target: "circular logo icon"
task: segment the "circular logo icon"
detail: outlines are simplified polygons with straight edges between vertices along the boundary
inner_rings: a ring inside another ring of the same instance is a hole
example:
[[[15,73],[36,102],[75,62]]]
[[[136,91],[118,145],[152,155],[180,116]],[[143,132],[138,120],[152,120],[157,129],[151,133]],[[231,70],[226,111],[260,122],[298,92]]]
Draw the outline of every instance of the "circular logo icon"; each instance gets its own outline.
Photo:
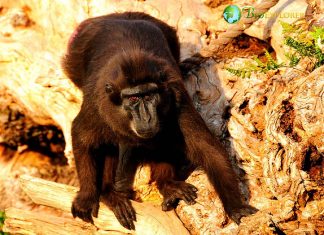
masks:
[[[235,5],[230,5],[226,7],[223,13],[223,16],[226,21],[231,24],[235,23],[240,20],[241,16],[241,12],[239,7]]]

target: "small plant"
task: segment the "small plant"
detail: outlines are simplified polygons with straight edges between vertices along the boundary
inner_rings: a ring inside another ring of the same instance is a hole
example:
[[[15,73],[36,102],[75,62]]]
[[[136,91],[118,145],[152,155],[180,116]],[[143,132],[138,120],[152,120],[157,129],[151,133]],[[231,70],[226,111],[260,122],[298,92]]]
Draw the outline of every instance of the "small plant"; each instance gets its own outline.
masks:
[[[289,24],[284,22],[280,22],[283,29],[283,32],[285,39],[284,43],[291,48],[292,53],[285,55],[289,58],[290,62],[289,66],[292,67],[296,66],[299,62],[301,58],[308,57],[312,61],[314,65],[314,69],[318,68],[324,64],[324,27],[314,27],[309,31],[306,24],[302,25],[293,24]]]
[[[262,62],[259,58],[255,57],[253,58],[253,62],[250,61],[246,62],[242,68],[235,69],[226,67],[226,70],[235,75],[243,78],[247,78],[251,76],[252,73],[261,72],[261,73],[265,73],[272,70],[276,70],[284,66],[284,64],[280,63],[273,59],[269,52],[266,49],[265,52],[266,61]]]
[[[270,53],[267,51],[265,51],[266,62],[262,62],[259,58],[255,57],[253,62],[249,62],[245,63],[243,67],[236,69],[230,68],[226,68],[226,70],[235,75],[243,78],[250,77],[252,73],[257,72],[266,73],[272,70],[277,70],[282,67],[296,67],[302,58],[309,58],[313,63],[313,69],[316,69],[324,64],[324,27],[313,27],[311,31],[307,30],[307,26],[305,23],[304,25],[290,24],[283,22],[281,22],[285,39],[284,43],[292,50],[285,55],[289,60],[289,64],[279,63],[271,57]]]
[[[10,235],[7,233],[2,231],[2,226],[3,228],[5,217],[5,212],[1,211],[0,212],[0,235]]]

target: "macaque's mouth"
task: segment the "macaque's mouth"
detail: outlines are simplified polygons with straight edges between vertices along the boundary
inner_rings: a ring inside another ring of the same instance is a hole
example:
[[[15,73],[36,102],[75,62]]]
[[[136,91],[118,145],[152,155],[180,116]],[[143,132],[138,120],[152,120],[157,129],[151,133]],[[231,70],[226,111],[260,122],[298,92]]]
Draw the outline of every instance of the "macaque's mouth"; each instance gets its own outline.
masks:
[[[135,134],[139,137],[143,139],[149,139],[155,137],[158,132],[159,131],[135,131]]]
[[[141,122],[142,123],[132,122],[130,126],[131,129],[139,138],[146,139],[154,138],[158,133],[160,131],[160,127],[158,123],[153,123],[149,124]]]

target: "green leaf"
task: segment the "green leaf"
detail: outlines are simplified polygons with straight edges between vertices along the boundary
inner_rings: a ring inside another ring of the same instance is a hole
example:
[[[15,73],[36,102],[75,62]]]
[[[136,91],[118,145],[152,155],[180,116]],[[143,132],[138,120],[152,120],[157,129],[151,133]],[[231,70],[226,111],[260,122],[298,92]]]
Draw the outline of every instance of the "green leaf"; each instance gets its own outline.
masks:
[[[301,55],[304,56],[314,56],[316,52],[316,50],[315,46],[311,44],[307,44],[302,42],[299,42],[291,37],[287,37],[285,40],[285,44],[294,49]]]
[[[258,66],[262,68],[266,67],[266,66],[259,58],[255,57],[254,60],[257,64]]]
[[[0,211],[0,228],[2,226],[5,219],[5,212],[4,211]]]
[[[319,47],[315,46],[315,44],[311,44],[302,42],[299,42],[291,37],[287,37],[285,40],[285,44],[294,49],[295,49],[298,54],[302,57],[308,57],[313,58],[316,60],[315,63],[315,68],[319,67],[324,64],[324,54]]]
[[[251,74],[252,71],[246,68],[239,69],[227,68],[229,67],[225,68],[226,70],[234,75],[239,76],[237,77],[248,78],[252,75]]]
[[[310,32],[310,34],[315,41],[317,41],[319,38],[322,42],[324,39],[324,27],[315,27],[314,25],[313,30],[314,31]]]
[[[291,67],[295,67],[299,62],[301,58],[302,57],[299,57],[294,54],[292,54],[286,53],[285,56],[290,60],[289,62],[289,66]]]
[[[296,26],[296,25],[288,23],[281,21],[280,22],[280,23],[283,29],[283,32],[284,34],[289,33],[294,33],[300,28]]]

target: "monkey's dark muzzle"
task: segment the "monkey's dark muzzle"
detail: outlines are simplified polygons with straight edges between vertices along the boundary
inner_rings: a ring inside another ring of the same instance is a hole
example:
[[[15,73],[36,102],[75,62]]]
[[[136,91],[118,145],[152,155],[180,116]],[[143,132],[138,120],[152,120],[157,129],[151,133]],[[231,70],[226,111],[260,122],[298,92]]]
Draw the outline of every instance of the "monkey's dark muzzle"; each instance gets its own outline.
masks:
[[[157,133],[157,131],[145,130],[140,130],[142,129],[138,130],[137,129],[137,134],[142,138],[148,139],[149,138],[153,138]]]
[[[159,131],[160,130],[158,118],[156,110],[156,105],[151,102],[141,100],[139,103],[138,107],[135,112],[133,111],[134,124],[134,128],[136,133],[139,137],[147,139],[149,138],[153,138]]]
[[[148,122],[144,122],[143,120],[138,121],[137,124],[135,120],[135,127],[136,133],[139,137],[147,139],[149,138],[153,138],[159,131],[160,128],[159,127],[157,120],[152,120]]]

